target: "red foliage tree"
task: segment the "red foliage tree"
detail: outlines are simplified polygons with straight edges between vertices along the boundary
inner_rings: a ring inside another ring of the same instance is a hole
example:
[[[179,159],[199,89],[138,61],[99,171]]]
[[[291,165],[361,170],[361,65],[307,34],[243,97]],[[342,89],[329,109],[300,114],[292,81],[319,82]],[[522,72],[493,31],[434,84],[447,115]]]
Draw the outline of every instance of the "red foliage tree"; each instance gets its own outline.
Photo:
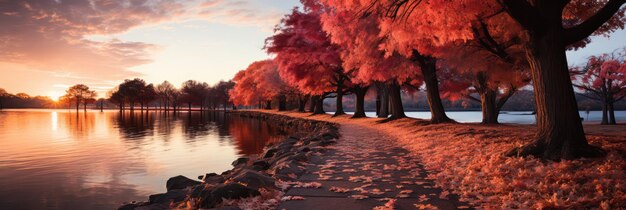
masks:
[[[519,27],[523,30],[521,43],[527,51],[527,58],[530,68],[535,94],[537,114],[537,133],[536,140],[522,147],[511,150],[508,154],[522,156],[531,155],[551,159],[603,156],[605,152],[599,148],[589,145],[584,134],[569,74],[565,50],[583,46],[590,41],[589,36],[607,34],[624,26],[624,11],[621,7],[626,1],[620,0],[493,0],[486,1],[480,0],[451,1],[431,0],[361,0],[357,1],[341,1],[354,6],[359,6],[366,11],[373,11],[383,15],[382,29],[394,38],[384,47],[406,53],[415,50],[421,54],[437,56],[440,47],[452,42],[472,40],[473,34],[470,24],[478,18],[487,18],[500,15],[505,15],[513,20],[515,24],[500,23],[496,29],[504,35],[508,29]]]
[[[271,109],[272,100],[275,98],[279,98],[279,110],[285,110],[285,95],[291,91],[289,87],[279,76],[277,64],[272,60],[264,60],[252,63],[244,70],[242,70],[236,74],[233,80],[235,84],[234,88],[230,91],[230,97],[234,104],[239,105],[246,105],[250,106],[264,102],[266,109]]]
[[[339,53],[339,46],[334,44],[330,41],[327,33],[322,28],[320,16],[323,12],[323,6],[314,1],[302,1],[304,6],[302,11],[298,8],[294,8],[291,14],[285,16],[276,29],[276,34],[266,40],[266,44],[265,48],[267,52],[276,55],[275,59],[279,66],[279,71],[282,78],[289,84],[295,87],[304,94],[314,95],[312,102],[316,104],[314,113],[319,114],[324,113],[323,108],[323,99],[329,96],[331,92],[336,92],[337,108],[335,115],[344,114],[342,103],[342,97],[346,89],[350,87],[349,80],[343,70],[342,63]]]
[[[353,91],[357,96],[357,108],[354,117],[365,117],[365,112],[363,107],[365,94],[369,85],[373,83],[386,83],[393,91],[391,95],[391,118],[400,118],[405,117],[400,96],[400,90],[399,85],[404,84],[411,84],[415,86],[420,86],[422,81],[416,80],[418,69],[416,65],[405,57],[397,53],[387,53],[378,47],[383,43],[383,39],[379,38],[380,31],[377,17],[373,15],[363,15],[359,16],[358,12],[349,8],[336,8],[326,12],[322,17],[324,29],[330,33],[332,42],[341,46],[341,57],[343,61],[344,69],[348,70],[349,77],[355,85]],[[323,1],[328,8],[334,6],[335,1]],[[385,98],[382,110],[386,110],[389,103]],[[378,115],[387,119],[388,114],[384,112]]]
[[[616,124],[614,109],[614,103],[626,97],[626,64],[624,61],[626,54],[606,54],[599,56],[593,56],[589,58],[587,63],[583,66],[574,67],[570,69],[574,86],[578,88],[585,93],[584,96],[602,103],[602,119],[601,124]]]

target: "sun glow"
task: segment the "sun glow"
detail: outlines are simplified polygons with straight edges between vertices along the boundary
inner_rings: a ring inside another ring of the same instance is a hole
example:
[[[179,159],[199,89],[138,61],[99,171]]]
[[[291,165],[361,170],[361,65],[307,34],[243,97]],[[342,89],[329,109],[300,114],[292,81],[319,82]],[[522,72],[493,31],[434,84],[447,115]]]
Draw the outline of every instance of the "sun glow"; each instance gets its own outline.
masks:
[[[49,92],[48,92],[47,96],[49,97],[56,102],[58,102],[60,98],[60,97],[64,95],[64,93],[59,91],[51,91]]]

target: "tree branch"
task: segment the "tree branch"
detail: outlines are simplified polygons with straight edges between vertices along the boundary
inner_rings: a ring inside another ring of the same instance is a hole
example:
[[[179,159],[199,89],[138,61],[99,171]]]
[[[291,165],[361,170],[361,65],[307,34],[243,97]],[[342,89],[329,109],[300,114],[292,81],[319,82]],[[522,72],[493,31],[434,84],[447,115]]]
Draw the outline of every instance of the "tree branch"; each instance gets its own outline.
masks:
[[[530,3],[525,0],[499,0],[504,7],[508,14],[519,23],[526,29],[536,28],[537,23],[539,23],[538,16],[539,18],[539,13],[536,8],[533,7]]]
[[[565,44],[570,45],[582,40],[588,37],[593,34],[596,30],[609,20],[620,8],[626,1],[626,0],[609,0],[602,9],[579,25],[566,29],[565,30]]]

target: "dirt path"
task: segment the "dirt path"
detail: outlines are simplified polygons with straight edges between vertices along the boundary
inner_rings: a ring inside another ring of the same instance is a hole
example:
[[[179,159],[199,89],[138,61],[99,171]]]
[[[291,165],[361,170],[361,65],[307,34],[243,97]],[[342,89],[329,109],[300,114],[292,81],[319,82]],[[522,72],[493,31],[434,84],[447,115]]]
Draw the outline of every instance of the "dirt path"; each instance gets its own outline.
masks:
[[[467,204],[458,201],[458,197],[435,187],[433,182],[426,179],[426,172],[420,163],[406,150],[398,146],[393,138],[375,130],[352,124],[344,124],[340,126],[341,137],[336,145],[329,147],[328,151],[322,156],[313,158],[310,162],[307,173],[299,178],[299,182],[306,183],[307,187],[291,188],[284,196],[293,196],[290,200],[282,202],[277,209],[348,209],[352,210],[363,209],[458,209],[469,208]],[[385,206],[390,208],[381,208]]]

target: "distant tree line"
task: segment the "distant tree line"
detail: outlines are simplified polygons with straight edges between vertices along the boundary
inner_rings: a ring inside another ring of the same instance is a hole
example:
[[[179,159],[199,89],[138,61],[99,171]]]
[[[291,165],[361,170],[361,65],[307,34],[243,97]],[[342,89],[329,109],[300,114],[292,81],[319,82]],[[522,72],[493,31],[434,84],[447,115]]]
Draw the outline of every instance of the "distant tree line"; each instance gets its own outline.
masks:
[[[9,93],[4,89],[0,88],[0,109],[7,108],[51,108],[55,107],[55,102],[48,97],[42,96],[35,96],[33,97],[25,93],[21,93],[13,94]]]
[[[233,81],[222,81],[212,86],[206,83],[193,80],[186,81],[182,84],[181,88],[177,88],[169,82],[165,81],[158,85],[148,84],[142,79],[137,78],[126,80],[107,93],[109,102],[117,104],[120,111],[129,110],[134,111],[137,107],[141,110],[149,110],[151,106],[155,109],[177,111],[185,108],[190,111],[195,107],[200,110],[205,110],[226,109],[233,106],[228,93],[234,86]]]

